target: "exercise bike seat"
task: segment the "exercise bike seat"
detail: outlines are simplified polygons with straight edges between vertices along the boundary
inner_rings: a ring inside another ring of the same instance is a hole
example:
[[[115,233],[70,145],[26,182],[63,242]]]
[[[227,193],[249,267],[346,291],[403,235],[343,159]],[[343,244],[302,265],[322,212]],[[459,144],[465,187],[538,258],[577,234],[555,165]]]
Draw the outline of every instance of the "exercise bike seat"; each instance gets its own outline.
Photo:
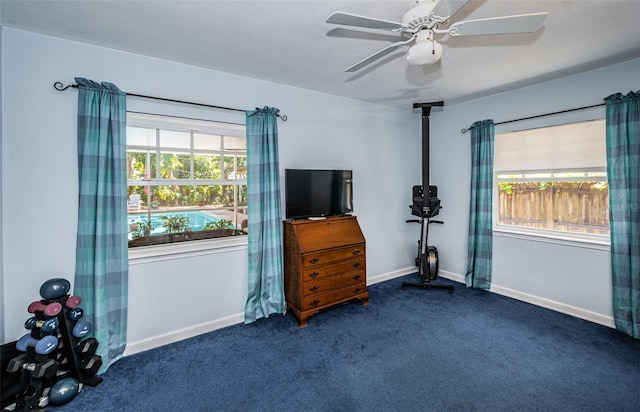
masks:
[[[416,216],[420,217],[424,219],[429,219],[439,214],[440,207],[440,199],[433,197],[427,199],[428,204],[427,205],[429,209],[425,210],[425,199],[422,197],[414,197],[413,202],[411,206],[411,213]]]

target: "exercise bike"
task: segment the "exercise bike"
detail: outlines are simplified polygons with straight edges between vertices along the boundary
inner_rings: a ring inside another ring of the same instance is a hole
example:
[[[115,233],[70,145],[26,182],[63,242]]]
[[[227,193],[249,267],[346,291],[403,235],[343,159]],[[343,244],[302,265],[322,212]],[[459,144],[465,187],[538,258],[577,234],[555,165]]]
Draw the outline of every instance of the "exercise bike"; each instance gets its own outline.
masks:
[[[448,290],[451,295],[454,290],[454,285],[434,284],[430,282],[436,279],[439,267],[438,258],[438,252],[436,246],[428,246],[428,232],[430,224],[443,224],[444,222],[437,220],[433,220],[430,218],[437,216],[441,207],[439,198],[437,198],[437,186],[429,186],[428,196],[425,198],[423,191],[422,186],[413,186],[412,193],[413,202],[410,206],[412,214],[421,218],[406,220],[407,223],[420,223],[421,227],[421,236],[418,242],[418,253],[415,262],[419,269],[418,274],[421,280],[421,283],[402,282],[402,288],[404,291],[408,287],[417,287],[425,289],[441,289]]]

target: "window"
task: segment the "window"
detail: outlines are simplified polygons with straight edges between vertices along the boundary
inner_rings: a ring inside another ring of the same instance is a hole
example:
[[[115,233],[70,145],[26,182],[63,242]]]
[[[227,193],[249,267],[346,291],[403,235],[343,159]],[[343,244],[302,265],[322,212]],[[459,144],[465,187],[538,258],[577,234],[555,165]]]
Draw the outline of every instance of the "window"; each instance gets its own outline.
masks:
[[[246,148],[245,126],[225,123],[134,113],[129,112],[127,116],[127,164],[129,247],[144,246],[247,234]]]
[[[494,229],[519,231],[541,235],[550,235],[603,240],[609,235],[608,210],[608,188],[606,170],[605,120],[595,120],[496,135],[494,168],[496,191]]]

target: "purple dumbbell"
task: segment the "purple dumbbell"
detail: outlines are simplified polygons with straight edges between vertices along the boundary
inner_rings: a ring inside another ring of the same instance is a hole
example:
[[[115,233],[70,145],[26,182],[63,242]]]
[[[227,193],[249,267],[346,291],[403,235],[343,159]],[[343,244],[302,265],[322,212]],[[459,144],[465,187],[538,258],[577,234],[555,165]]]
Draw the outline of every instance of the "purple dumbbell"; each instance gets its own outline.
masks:
[[[65,302],[65,306],[68,308],[73,309],[79,306],[82,301],[81,297],[79,296],[74,295],[68,297]]]
[[[34,313],[38,311],[44,312],[45,315],[50,317],[57,316],[62,310],[62,304],[58,302],[51,303],[49,304],[45,304],[40,301],[33,301],[28,307],[28,313]]]

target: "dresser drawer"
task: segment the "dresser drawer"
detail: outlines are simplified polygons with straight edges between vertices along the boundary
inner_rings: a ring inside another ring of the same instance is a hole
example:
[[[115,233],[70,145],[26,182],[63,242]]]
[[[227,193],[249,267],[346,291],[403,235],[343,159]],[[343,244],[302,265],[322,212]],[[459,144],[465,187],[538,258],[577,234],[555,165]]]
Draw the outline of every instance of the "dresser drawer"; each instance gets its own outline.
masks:
[[[365,249],[364,245],[357,245],[353,246],[319,252],[303,254],[303,268],[312,267],[334,262],[337,261],[361,256],[365,257]]]
[[[336,289],[342,288],[353,284],[362,283],[366,278],[363,270],[357,270],[349,272],[343,273],[328,277],[318,278],[320,279],[304,282],[302,291],[304,296],[308,296],[314,294],[322,293]]]
[[[327,305],[335,304],[342,300],[346,300],[359,294],[366,292],[366,286],[364,282],[361,282],[344,288],[324,293],[310,295],[303,299],[302,310],[308,310],[319,309]]]
[[[364,270],[366,263],[365,258],[363,255],[361,258],[344,261],[340,263],[308,268],[303,269],[302,274],[302,278],[303,282],[322,278],[357,269]]]

